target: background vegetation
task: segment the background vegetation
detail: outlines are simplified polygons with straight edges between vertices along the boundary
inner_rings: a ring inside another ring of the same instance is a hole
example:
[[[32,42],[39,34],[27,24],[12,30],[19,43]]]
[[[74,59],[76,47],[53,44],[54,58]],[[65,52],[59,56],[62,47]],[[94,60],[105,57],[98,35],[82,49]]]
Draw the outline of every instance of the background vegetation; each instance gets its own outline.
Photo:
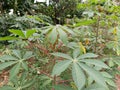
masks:
[[[117,1],[107,0],[87,0],[84,2],[77,0],[49,0],[49,5],[44,2],[40,2],[34,3],[34,0],[1,0],[0,3],[0,90],[117,90],[117,89],[115,76],[120,74],[118,68],[120,65],[120,30],[120,7]]]

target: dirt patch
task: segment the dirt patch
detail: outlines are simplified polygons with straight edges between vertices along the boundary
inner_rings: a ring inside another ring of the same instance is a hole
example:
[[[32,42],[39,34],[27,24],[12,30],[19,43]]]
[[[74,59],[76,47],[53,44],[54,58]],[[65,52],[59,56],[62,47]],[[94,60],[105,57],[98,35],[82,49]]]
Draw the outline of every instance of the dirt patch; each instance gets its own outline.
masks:
[[[120,75],[117,75],[116,77],[117,81],[116,79],[117,86],[117,90],[120,90]]]

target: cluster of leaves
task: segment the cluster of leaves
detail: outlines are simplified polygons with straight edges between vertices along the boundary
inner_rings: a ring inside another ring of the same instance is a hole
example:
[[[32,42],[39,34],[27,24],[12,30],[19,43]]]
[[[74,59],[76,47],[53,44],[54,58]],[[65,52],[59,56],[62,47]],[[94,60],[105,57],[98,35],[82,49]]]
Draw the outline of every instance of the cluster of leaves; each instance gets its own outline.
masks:
[[[44,14],[50,12],[46,14],[52,18],[50,18],[41,14],[34,15],[14,16],[8,15],[5,19],[1,17],[1,20],[5,21],[0,23],[3,28],[5,25],[8,35],[4,33],[3,37],[0,37],[0,41],[8,41],[9,43],[5,48],[1,47],[0,62],[0,76],[4,72],[8,72],[7,77],[8,75],[7,81],[5,77],[2,82],[0,90],[117,90],[115,82],[115,75],[120,73],[117,69],[120,65],[119,57],[120,53],[119,44],[120,39],[119,24],[119,6],[115,5],[112,1],[108,0],[92,0],[88,0],[83,3],[78,2],[72,3],[74,0],[62,0],[64,1],[56,0],[52,0],[50,5],[46,6],[47,9],[44,12],[43,8],[40,8],[41,6],[37,9],[37,13],[41,12],[39,9],[43,10]],[[75,15],[75,8],[79,14],[79,9],[82,16],[75,16],[68,21],[67,21],[66,25],[54,24],[57,23],[56,20],[59,20],[64,17],[65,18],[68,14]],[[48,10],[54,9],[59,11],[54,12]],[[64,14],[60,13],[61,9],[66,13]],[[44,6],[44,3],[37,3],[39,4]],[[67,1],[71,2],[68,6]],[[6,18],[13,17],[9,20]],[[53,23],[52,19],[55,19]],[[73,8],[71,4],[74,6]]]

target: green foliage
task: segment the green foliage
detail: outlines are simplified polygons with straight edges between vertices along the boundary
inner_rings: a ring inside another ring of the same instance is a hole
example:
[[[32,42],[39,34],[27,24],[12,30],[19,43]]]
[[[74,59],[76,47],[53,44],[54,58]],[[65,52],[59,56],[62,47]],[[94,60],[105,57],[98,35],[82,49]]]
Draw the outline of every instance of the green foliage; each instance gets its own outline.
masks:
[[[46,3],[42,2],[33,3],[33,0],[2,0],[0,3],[0,41],[6,45],[0,43],[0,90],[116,90],[115,76],[120,74],[120,71],[117,70],[120,65],[119,57],[120,53],[119,40],[120,42],[120,32],[119,28],[120,20],[120,7],[114,2],[110,0],[88,0],[83,2],[76,0],[50,0],[48,6]],[[13,14],[8,14],[10,9],[13,9]]]
[[[30,58],[33,57],[32,52],[26,52],[24,53],[19,50],[13,50],[11,54],[12,55],[4,55],[0,57],[0,61],[2,62],[0,65],[0,70],[2,70],[11,66],[12,66],[11,70],[10,71],[10,79],[12,79],[20,72],[21,68],[21,67],[26,70],[28,70],[28,66],[26,62],[25,61]]]
[[[74,32],[72,30],[65,26],[57,25],[55,26],[47,26],[42,29],[46,29],[43,31],[43,34],[46,34],[48,40],[53,44],[57,42],[59,38],[64,44],[65,42],[65,45],[68,41],[68,34],[72,34],[73,36]]]
[[[32,78],[33,79],[28,78],[28,77],[27,73],[23,73],[21,76],[17,77],[15,77],[11,80],[10,85],[6,86],[4,86],[0,89],[3,90],[9,90],[7,89],[12,90],[22,90],[20,89],[24,90],[31,86],[31,84],[32,86],[35,81],[36,77]],[[29,75],[29,77],[30,77],[30,76]]]
[[[53,73],[51,74],[59,76],[57,75],[59,75],[66,69],[71,65],[72,67],[72,76],[75,83],[79,90],[80,90],[85,86],[86,78],[85,78],[86,76],[84,72],[83,73],[83,69],[87,74],[88,72],[89,77],[91,77],[100,85],[104,87],[107,87],[105,83],[105,81],[103,77],[100,73],[100,72],[97,71],[91,68],[93,67],[89,65],[94,65],[101,68],[101,69],[104,68],[108,68],[108,66],[103,63],[103,62],[92,59],[89,58],[94,58],[98,56],[96,55],[91,53],[87,53],[79,56],[80,53],[75,51],[74,50],[72,57],[66,54],[59,53],[55,53],[51,54],[53,55],[65,58],[65,59],[69,59],[68,60],[62,61],[56,64],[53,69]],[[88,64],[85,64],[86,63]],[[79,77],[80,76],[82,77]],[[83,82],[80,82],[81,81]]]

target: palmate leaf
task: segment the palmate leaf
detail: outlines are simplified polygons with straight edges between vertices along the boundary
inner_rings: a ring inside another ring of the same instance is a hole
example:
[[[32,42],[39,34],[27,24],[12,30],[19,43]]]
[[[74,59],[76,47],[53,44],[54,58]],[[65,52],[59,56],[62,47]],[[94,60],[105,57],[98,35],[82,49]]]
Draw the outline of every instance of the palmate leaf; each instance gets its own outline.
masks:
[[[12,66],[10,70],[10,79],[11,79],[16,76],[19,72],[21,68],[26,69],[24,70],[28,70],[28,66],[26,62],[23,61],[26,60],[32,57],[33,57],[32,52],[28,51],[27,51],[23,53],[19,50],[13,50],[12,54],[10,55],[4,55],[0,57],[1,62],[2,61],[0,65],[0,70],[2,70],[10,66]]]
[[[67,59],[72,60],[72,57],[66,54],[57,52],[55,53],[50,53],[55,56],[60,57]]]
[[[77,63],[73,63],[72,68],[72,76],[75,83],[78,88],[78,90],[82,90],[82,89],[84,86],[86,82],[86,78],[83,71],[82,70]]]
[[[48,40],[53,44],[59,39],[65,44],[67,43],[68,39],[68,34],[72,34],[73,36],[74,32],[72,30],[64,26],[58,25],[53,26],[51,25],[52,26],[48,26],[44,28],[43,27],[44,31],[41,33],[46,34]]]
[[[88,59],[83,59],[85,60],[80,60],[80,62],[84,62],[90,64],[100,67],[105,68],[109,68],[106,64],[99,60],[95,60],[94,58],[94,60]]]
[[[89,76],[93,78],[96,82],[97,83],[102,86],[106,88],[107,88],[107,86],[105,82],[105,80],[101,73],[98,71],[94,69],[89,66],[82,63],[78,63],[81,68],[87,72]]]
[[[54,66],[54,75],[60,75],[62,71],[63,72],[69,65],[72,65],[72,76],[76,86],[77,86],[78,90],[83,90],[84,85],[85,87],[86,79],[86,72],[89,76],[90,78],[91,76],[91,82],[92,80],[91,84],[94,81],[100,86],[106,90],[108,89],[107,85],[106,84],[105,79],[100,72],[101,71],[98,71],[94,68],[90,67],[91,64],[97,66],[95,67],[106,68],[108,69],[109,67],[105,64],[104,63],[104,62],[93,59],[90,58],[95,58],[99,56],[97,55],[92,53],[88,53],[81,55],[80,54],[79,50],[75,49],[77,50],[74,50],[72,54],[73,54],[72,57],[67,54],[56,52],[58,53],[52,53],[52,55],[59,57],[61,57],[68,60],[69,61],[64,60],[66,61],[62,61],[58,63]],[[99,90],[99,88],[95,89],[97,90],[97,89]],[[94,90],[94,88],[92,89]]]
[[[66,60],[59,62],[56,64],[55,65],[53,69],[52,73],[53,77],[54,75],[58,76],[59,75],[69,67],[69,66],[72,62],[72,60]]]

